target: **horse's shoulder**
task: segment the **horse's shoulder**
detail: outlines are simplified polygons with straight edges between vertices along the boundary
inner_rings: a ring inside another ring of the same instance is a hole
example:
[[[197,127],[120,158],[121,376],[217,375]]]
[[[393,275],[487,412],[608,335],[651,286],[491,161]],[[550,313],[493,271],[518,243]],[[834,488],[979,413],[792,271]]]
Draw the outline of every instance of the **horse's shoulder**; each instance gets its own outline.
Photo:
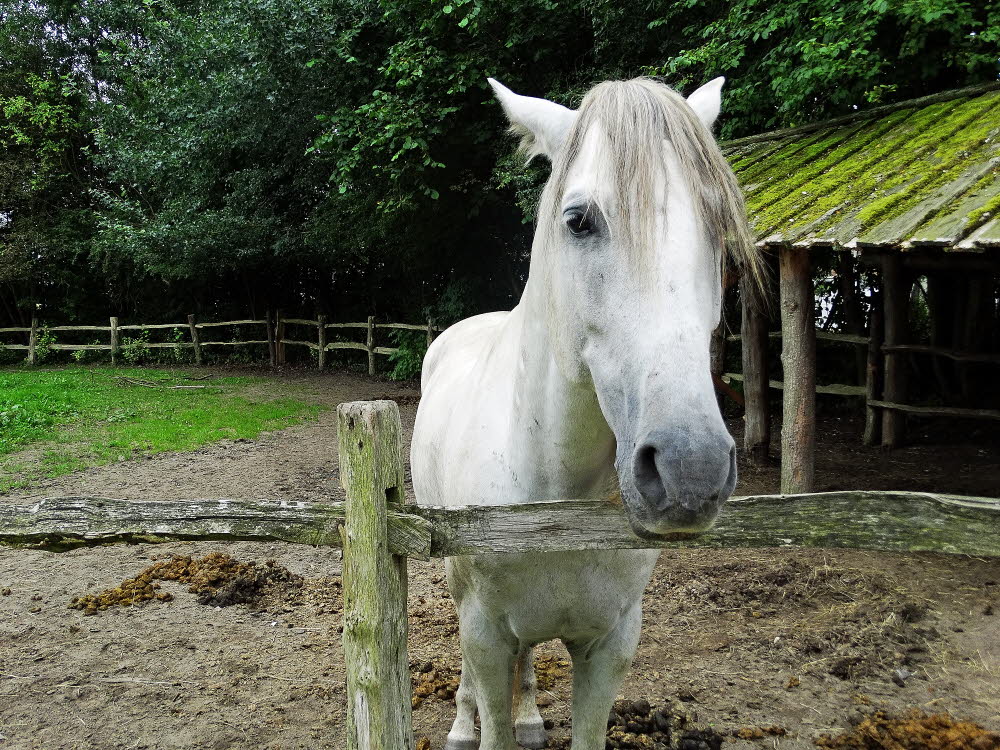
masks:
[[[468,353],[487,343],[511,313],[505,311],[480,314],[464,319],[446,329],[431,345],[426,354],[422,370],[422,385],[425,390],[430,379],[444,360]]]

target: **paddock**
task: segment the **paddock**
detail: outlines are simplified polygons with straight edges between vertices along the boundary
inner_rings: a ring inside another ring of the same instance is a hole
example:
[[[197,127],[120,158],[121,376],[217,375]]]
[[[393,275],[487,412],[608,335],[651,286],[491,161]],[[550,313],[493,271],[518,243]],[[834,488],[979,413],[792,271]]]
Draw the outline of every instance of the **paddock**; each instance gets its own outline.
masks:
[[[15,699],[0,709],[5,735],[13,746],[68,747],[114,743],[138,747],[343,747],[343,663],[340,647],[339,563],[335,551],[286,545],[190,543],[81,550],[59,554],[22,550],[0,552],[9,597],[1,598],[4,638],[16,646],[3,663],[1,691]],[[622,697],[686,711],[694,724],[730,731],[779,724],[786,732],[779,747],[808,747],[813,736],[847,726],[866,704],[946,710],[996,729],[996,627],[989,612],[997,597],[998,562],[939,556],[815,550],[725,551],[666,551],[647,592],[643,643]],[[113,487],[132,497],[137,486],[158,497],[246,495],[303,499],[299,488],[311,481],[314,499],[339,484],[329,420],[311,433],[307,426],[244,443],[88,472],[75,487]],[[307,579],[302,589],[273,591],[258,603],[215,609],[199,605],[180,587],[171,588],[176,601],[88,616],[65,607],[70,597],[112,586],[146,566],[152,556],[202,553],[221,548],[242,559],[272,558]],[[439,748],[452,710],[447,685],[458,667],[456,626],[437,563],[410,562],[410,663],[416,679],[441,684],[414,709],[415,732]],[[560,737],[569,712],[566,656],[553,646],[543,650],[543,714],[554,722],[553,735]],[[389,395],[403,402],[404,431],[412,419],[414,392],[383,383],[338,377],[336,400]],[[293,448],[325,437],[329,460],[307,469]],[[915,675],[898,686],[892,680],[897,652]],[[288,490],[274,494],[258,476],[268,468]],[[761,741],[732,738],[727,747],[772,747],[773,737]],[[68,478],[34,491],[45,495],[66,494]],[[863,626],[871,640],[850,646],[843,636]],[[922,612],[915,622],[903,621],[915,603]],[[217,484],[203,469],[220,466]],[[859,620],[858,606],[878,616]],[[994,457],[985,456],[980,467],[985,471]],[[257,477],[244,469],[257,465]]]

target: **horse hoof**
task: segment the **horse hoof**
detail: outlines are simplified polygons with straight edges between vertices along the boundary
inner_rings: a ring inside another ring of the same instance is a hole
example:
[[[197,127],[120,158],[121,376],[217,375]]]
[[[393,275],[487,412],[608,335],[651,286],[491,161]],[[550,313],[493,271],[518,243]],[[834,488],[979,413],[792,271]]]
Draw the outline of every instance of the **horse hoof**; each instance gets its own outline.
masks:
[[[518,744],[523,747],[533,750],[537,750],[546,747],[547,739],[547,734],[543,724],[540,720],[538,723],[522,724],[515,725],[515,737]]]
[[[479,742],[476,738],[471,739],[465,738],[452,738],[450,735],[446,740],[444,750],[477,750],[479,746]]]

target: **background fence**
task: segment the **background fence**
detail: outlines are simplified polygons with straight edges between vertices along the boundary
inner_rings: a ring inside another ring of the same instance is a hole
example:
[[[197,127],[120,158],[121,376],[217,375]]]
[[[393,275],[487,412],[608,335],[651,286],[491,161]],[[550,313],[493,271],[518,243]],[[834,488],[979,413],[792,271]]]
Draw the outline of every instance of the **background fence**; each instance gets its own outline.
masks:
[[[0,327],[0,333],[22,333],[27,335],[27,344],[0,343],[0,349],[26,351],[28,364],[38,364],[42,332],[52,335],[61,332],[99,332],[108,334],[108,344],[74,344],[44,343],[48,349],[56,351],[110,351],[112,364],[117,364],[122,348],[121,332],[164,329],[186,331],[189,340],[164,343],[137,341],[130,342],[129,346],[147,349],[192,349],[195,363],[200,366],[203,362],[203,347],[219,346],[268,345],[270,366],[280,366],[286,363],[285,346],[305,346],[317,352],[318,366],[322,370],[326,365],[326,353],[335,350],[357,350],[367,353],[369,375],[375,374],[375,355],[389,355],[398,351],[397,347],[377,346],[375,341],[377,329],[389,329],[425,332],[428,347],[441,328],[435,327],[431,318],[424,324],[392,323],[376,323],[374,316],[369,316],[366,322],[328,322],[326,316],[320,315],[316,320],[284,317],[279,310],[273,316],[269,311],[264,319],[214,322],[198,322],[195,315],[188,315],[186,323],[148,324],[134,324],[122,325],[117,317],[110,317],[108,326],[88,325],[45,326],[34,316],[30,327]],[[265,338],[229,341],[204,340],[201,333],[207,329],[227,326],[256,326]],[[329,341],[330,331],[338,329],[363,329],[366,333],[365,343],[349,341]],[[287,325],[311,326],[316,328],[316,341],[286,338]]]

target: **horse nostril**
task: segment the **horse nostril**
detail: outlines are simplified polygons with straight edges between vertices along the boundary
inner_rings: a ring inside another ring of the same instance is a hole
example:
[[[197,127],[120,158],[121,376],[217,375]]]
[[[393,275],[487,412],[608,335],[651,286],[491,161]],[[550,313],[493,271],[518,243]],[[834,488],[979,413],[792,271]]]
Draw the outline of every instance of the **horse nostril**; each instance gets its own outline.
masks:
[[[640,490],[647,489],[652,485],[661,487],[662,483],[659,471],[657,467],[656,458],[657,451],[655,446],[651,445],[646,445],[639,448],[635,454],[634,465],[634,470],[636,482]]]

